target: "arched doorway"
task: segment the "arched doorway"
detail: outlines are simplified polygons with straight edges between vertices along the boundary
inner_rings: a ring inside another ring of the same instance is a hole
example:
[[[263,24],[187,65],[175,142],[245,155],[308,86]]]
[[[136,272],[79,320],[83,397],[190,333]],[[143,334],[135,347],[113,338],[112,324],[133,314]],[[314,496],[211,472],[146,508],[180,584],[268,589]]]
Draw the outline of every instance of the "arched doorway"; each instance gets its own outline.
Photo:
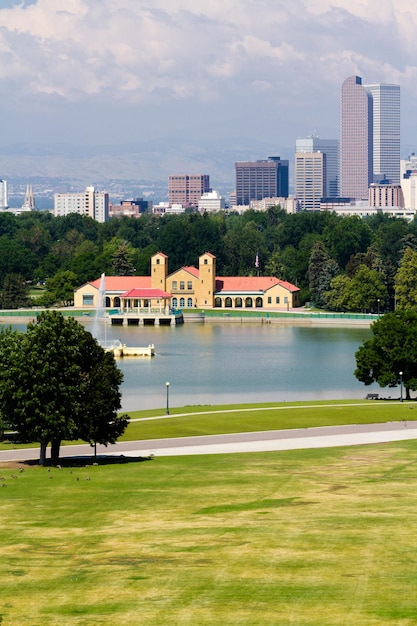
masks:
[[[220,297],[216,297],[214,301],[214,306],[217,307],[221,307],[222,305],[221,299]]]
[[[231,297],[226,297],[225,300],[225,307],[230,307],[228,308],[232,307],[232,301]]]
[[[245,307],[248,308],[252,308],[253,306],[253,301],[251,297],[247,297],[245,300]]]
[[[261,297],[257,297],[256,300],[255,306],[258,308],[262,308],[263,304],[263,299]]]
[[[241,297],[237,297],[235,301],[235,307],[238,308],[242,308],[243,304],[242,298]]]

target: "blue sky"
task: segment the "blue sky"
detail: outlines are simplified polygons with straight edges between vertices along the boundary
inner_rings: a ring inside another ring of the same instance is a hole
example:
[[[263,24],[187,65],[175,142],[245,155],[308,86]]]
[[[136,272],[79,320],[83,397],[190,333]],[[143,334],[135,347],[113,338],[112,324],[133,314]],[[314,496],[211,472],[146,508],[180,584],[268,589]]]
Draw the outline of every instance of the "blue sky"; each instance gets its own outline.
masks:
[[[316,130],[322,138],[338,138],[340,85],[348,75],[360,74],[366,82],[397,82],[402,86],[402,155],[417,148],[417,125],[415,113],[417,98],[417,4],[404,0],[211,0],[36,0],[22,2],[0,1],[0,106],[3,145],[18,142],[92,144],[137,143],[162,139],[169,142],[215,142],[220,148],[237,139],[242,146],[257,140],[275,144],[277,155],[296,140]]]

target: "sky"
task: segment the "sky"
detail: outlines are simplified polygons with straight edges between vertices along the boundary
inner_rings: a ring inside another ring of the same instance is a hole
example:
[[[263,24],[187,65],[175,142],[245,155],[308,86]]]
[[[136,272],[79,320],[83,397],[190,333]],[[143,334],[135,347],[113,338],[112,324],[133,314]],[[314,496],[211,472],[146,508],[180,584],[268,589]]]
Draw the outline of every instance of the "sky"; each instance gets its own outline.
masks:
[[[284,155],[297,139],[316,131],[321,138],[338,138],[340,89],[345,78],[356,73],[365,82],[392,82],[401,84],[402,110],[402,156],[417,148],[417,4],[404,0],[161,0],[0,0],[0,87],[1,143],[5,145],[23,142],[53,144],[96,145],[127,144],[157,141],[225,146],[237,141],[242,148],[257,141],[276,145],[276,154]]]

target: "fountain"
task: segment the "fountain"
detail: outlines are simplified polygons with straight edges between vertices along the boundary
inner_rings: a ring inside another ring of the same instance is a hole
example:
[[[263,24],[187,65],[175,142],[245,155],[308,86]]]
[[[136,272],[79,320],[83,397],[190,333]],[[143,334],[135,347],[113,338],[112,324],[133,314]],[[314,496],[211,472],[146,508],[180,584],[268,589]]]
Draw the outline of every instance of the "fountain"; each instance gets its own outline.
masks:
[[[155,352],[155,348],[153,343],[146,347],[129,347],[117,340],[112,341],[112,343],[108,345],[106,335],[106,321],[105,317],[106,309],[105,297],[106,292],[105,283],[105,274],[103,273],[100,280],[97,302],[93,326],[92,333],[99,344],[107,351],[112,352],[115,357],[132,356],[154,356]]]

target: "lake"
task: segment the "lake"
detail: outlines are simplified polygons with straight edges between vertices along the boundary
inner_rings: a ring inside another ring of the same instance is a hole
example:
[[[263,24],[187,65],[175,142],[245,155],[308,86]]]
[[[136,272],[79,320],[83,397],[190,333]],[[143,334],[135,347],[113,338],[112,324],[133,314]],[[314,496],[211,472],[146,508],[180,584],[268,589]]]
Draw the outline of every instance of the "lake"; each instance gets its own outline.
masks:
[[[175,327],[106,327],[106,340],[118,339],[129,346],[145,346],[154,342],[156,354],[153,358],[126,357],[117,361],[124,374],[122,389],[122,409],[128,411],[137,409],[156,408],[166,409],[166,382],[169,381],[169,403],[171,407],[184,405],[292,401],[313,399],[364,398],[368,392],[382,392],[378,385],[366,387],[354,378],[355,361],[354,354],[363,341],[372,336],[368,328],[307,327],[287,324],[225,323],[190,323]],[[92,331],[92,322],[86,322],[85,326]]]

